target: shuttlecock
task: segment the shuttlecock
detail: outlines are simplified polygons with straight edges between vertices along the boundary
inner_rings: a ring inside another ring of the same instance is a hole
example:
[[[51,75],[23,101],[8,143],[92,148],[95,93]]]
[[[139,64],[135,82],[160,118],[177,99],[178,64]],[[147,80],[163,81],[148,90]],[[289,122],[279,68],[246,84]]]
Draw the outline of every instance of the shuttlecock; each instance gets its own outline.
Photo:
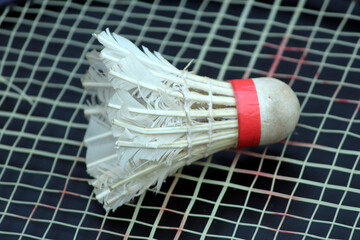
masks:
[[[128,40],[118,35],[110,33],[108,30],[94,35],[105,48],[100,52],[92,51],[86,55],[90,63],[90,68],[82,80],[85,89],[96,96],[96,99],[86,106],[85,113],[89,118],[89,125],[84,140],[87,147],[86,159],[87,171],[94,179],[90,181],[95,190],[96,197],[104,206],[106,210],[113,210],[141,194],[153,185],[159,190],[164,179],[185,165],[214,153],[228,148],[270,144],[281,140],[292,132],[299,118],[299,102],[293,91],[281,81],[271,78],[265,78],[225,81],[220,81],[195,75],[186,69],[180,70],[174,67],[157,52],[152,53],[145,47],[141,50]]]

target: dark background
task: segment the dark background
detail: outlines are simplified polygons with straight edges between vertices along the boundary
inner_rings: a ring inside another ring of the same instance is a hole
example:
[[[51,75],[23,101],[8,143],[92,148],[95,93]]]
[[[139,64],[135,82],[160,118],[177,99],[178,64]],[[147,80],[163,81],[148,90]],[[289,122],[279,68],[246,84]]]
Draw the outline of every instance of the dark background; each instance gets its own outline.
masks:
[[[109,27],[136,43],[161,52],[167,59],[179,68],[185,67],[190,60],[194,58],[198,74],[217,78],[237,27],[238,21],[246,8],[245,1],[234,1],[228,6],[203,59],[199,61],[199,56],[222,6],[222,1],[172,1],[138,1],[135,5],[123,0],[113,4],[102,1],[73,1],[69,5],[64,1],[50,1],[46,4],[40,1],[13,1],[11,8],[4,8],[10,1],[0,1],[0,75],[8,81],[0,83],[0,239],[65,239],[78,238],[122,239],[127,231],[130,239],[148,239],[155,225],[154,239],[171,239],[181,231],[180,239],[199,239],[209,223],[206,239],[230,239],[234,233],[235,239],[359,239],[360,181],[359,151],[360,143],[360,116],[359,112],[360,76],[359,40],[360,36],[360,7],[357,1],[305,1],[304,8],[299,8],[299,1],[282,1],[280,5],[272,5],[272,1],[256,1],[251,8],[223,79],[241,78],[246,72],[253,53],[260,42],[260,35],[268,21],[269,15],[274,6],[279,7],[258,57],[250,73],[250,77],[265,77],[274,69],[273,76],[291,85],[301,102],[302,112],[297,128],[288,140],[269,146],[225,151],[186,167],[173,177],[169,177],[159,193],[155,195],[151,190],[141,197],[113,212],[106,213],[93,196],[84,162],[85,149],[82,143],[87,121],[82,112],[83,105],[90,97],[83,92],[80,79],[88,67],[85,57],[86,52],[94,48],[101,49],[90,34]],[[301,9],[294,29],[288,34],[290,19]],[[197,23],[195,14],[205,5]],[[32,99],[32,103],[18,93],[22,91]],[[176,15],[176,9],[193,9]],[[321,21],[318,29],[312,28],[319,17]],[[230,171],[232,173],[227,187],[221,183],[227,180]],[[148,18],[150,11],[157,17]],[[194,23],[196,31],[190,31]],[[188,37],[190,45],[184,45]],[[187,211],[190,202],[194,206]],[[184,220],[183,229],[178,230]],[[311,41],[310,49],[305,47]],[[315,32],[313,39],[308,38]]]

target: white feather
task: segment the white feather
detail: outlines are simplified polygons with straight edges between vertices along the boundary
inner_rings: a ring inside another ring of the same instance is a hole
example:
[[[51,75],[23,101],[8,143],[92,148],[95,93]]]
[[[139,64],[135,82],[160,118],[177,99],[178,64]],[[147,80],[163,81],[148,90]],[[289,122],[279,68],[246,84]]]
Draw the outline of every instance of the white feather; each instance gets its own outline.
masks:
[[[83,79],[85,88],[96,94],[100,105],[91,107],[94,115],[90,117],[90,122],[85,138],[88,149],[86,159],[89,174],[95,179],[89,182],[94,186],[97,199],[104,204],[106,210],[113,210],[144,192],[150,187],[155,185],[155,189],[159,190],[164,179],[181,167],[216,151],[234,146],[237,140],[237,127],[229,125],[223,133],[218,130],[209,130],[214,121],[211,116],[195,117],[191,116],[192,111],[210,111],[209,100],[213,108],[220,108],[222,103],[212,102],[214,98],[221,96],[222,85],[215,82],[211,83],[217,87],[216,97],[212,97],[205,89],[211,89],[208,84],[209,80],[201,78],[175,68],[157,52],[152,53],[145,47],[141,50],[128,40],[118,35],[112,33],[108,30],[95,35],[104,48],[101,53],[93,52],[88,54],[90,69]],[[227,124],[225,117],[217,117],[216,122],[222,121]],[[104,84],[101,88],[94,87],[90,84]],[[223,95],[228,98],[229,94],[226,88]],[[217,145],[211,143],[218,140]]]

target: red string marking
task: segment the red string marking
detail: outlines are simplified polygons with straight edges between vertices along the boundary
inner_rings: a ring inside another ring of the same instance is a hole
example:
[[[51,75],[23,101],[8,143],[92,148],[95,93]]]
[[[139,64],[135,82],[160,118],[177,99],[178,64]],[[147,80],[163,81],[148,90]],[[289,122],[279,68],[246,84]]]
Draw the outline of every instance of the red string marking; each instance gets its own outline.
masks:
[[[35,205],[29,217],[25,217],[27,218],[25,219],[30,221],[34,219],[32,218],[38,206],[39,205]],[[35,219],[33,220],[37,220],[39,219]]]
[[[275,54],[275,59],[271,67],[267,76],[270,77],[272,77],[279,64],[281,58],[286,47],[287,41],[288,43],[289,36],[287,35],[285,35],[279,47],[276,56]]]
[[[81,197],[81,194],[76,193],[64,190],[60,190],[57,192],[64,194],[71,195],[79,197]]]
[[[285,46],[284,49],[285,51],[289,51],[302,52],[306,51],[306,48],[299,47],[295,47]],[[264,42],[264,46],[275,49],[279,49],[279,46],[278,45],[267,42]]]
[[[281,60],[292,63],[297,63],[298,65],[301,60],[301,64],[304,64],[314,66],[319,66],[319,64],[315,62],[311,61],[304,60],[306,56],[307,55],[302,55],[300,59],[296,58],[289,57],[285,56],[273,56],[274,59],[279,59],[279,61]],[[272,75],[273,77],[275,73],[273,73]]]
[[[291,234],[300,234],[295,232],[290,231],[277,229],[276,231],[280,233]]]
[[[255,85],[252,79],[238,79],[234,80],[229,80],[232,85],[234,92],[238,117],[238,139],[237,148],[259,145],[261,134],[261,130],[260,111],[257,93]]]
[[[305,77],[293,74],[276,73],[275,73],[274,72],[273,77],[278,78],[288,78],[296,80],[299,79],[299,80],[303,80],[307,79]],[[289,84],[290,86],[290,83]]]
[[[40,203],[39,202],[39,206],[44,207],[51,209],[56,210],[56,207],[51,205]],[[60,207],[59,209],[61,210]]]
[[[292,86],[294,84],[296,77],[298,74],[300,70],[300,69],[305,62],[306,54],[306,52],[304,52],[298,62],[293,76],[292,75],[291,79],[289,83],[289,86]]]
[[[338,98],[336,99],[335,100],[335,101],[345,103],[349,103],[350,101],[348,99]]]

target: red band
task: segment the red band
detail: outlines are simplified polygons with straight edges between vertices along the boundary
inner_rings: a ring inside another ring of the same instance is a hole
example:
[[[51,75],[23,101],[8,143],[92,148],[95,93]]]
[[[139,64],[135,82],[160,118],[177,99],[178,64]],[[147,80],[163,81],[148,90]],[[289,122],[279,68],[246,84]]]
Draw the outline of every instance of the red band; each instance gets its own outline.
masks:
[[[238,117],[238,142],[237,146],[238,148],[251,146],[255,146],[259,145],[261,134],[261,128],[260,111],[258,98],[256,88],[254,83],[252,79],[234,79],[236,80],[229,80],[232,85],[234,92]]]

